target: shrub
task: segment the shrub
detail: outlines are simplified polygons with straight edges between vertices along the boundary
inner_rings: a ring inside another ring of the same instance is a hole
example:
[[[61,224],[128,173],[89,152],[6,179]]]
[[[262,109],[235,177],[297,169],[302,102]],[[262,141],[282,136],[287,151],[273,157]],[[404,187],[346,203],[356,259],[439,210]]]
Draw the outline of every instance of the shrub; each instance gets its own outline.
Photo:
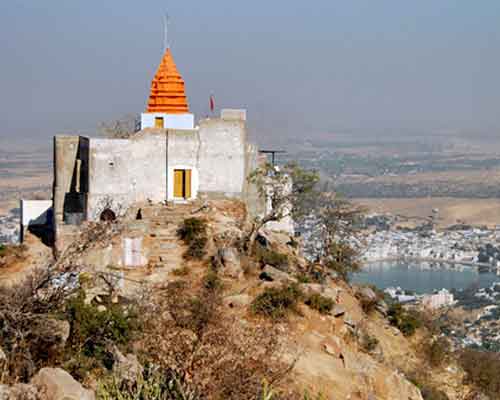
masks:
[[[405,310],[400,303],[393,303],[389,308],[388,313],[388,317],[389,321],[392,325],[396,327],[406,336],[412,336],[415,332],[422,324],[420,319],[418,313],[412,310]]]
[[[175,276],[184,276],[189,275],[190,270],[189,269],[187,266],[182,266],[184,267],[177,268],[172,271],[172,274]]]
[[[0,244],[0,267],[3,267],[7,265],[11,262],[17,260],[22,260],[25,258],[26,246],[21,244],[22,245],[8,245]]]
[[[449,398],[446,393],[438,389],[433,386],[426,385],[420,388],[421,392],[421,393],[424,400],[449,400]]]
[[[496,353],[467,349],[460,354],[459,361],[466,374],[464,380],[464,384],[472,385],[493,399],[498,399],[498,395],[500,392],[500,381],[498,378],[500,375],[500,355]]]
[[[203,287],[195,292],[191,292],[187,282],[183,284],[177,281],[168,284],[160,303],[156,304],[152,311],[155,317],[145,318],[144,329],[149,334],[140,341],[149,361],[167,370],[175,370],[179,376],[188,378],[191,385],[197,389],[204,399],[231,399],[252,400],[259,399],[264,395],[262,381],[273,382],[273,387],[287,375],[291,369],[291,362],[284,358],[284,344],[280,341],[279,328],[263,320],[258,327],[244,323],[239,316],[226,313],[220,305],[222,301],[222,291],[209,290]]]
[[[266,288],[261,294],[256,297],[252,303],[252,309],[254,313],[276,320],[284,319],[290,311],[296,311],[298,301],[303,296],[297,284],[292,284],[278,288]]]
[[[63,304],[64,290],[60,288],[49,287],[47,283],[52,279],[49,270],[38,270],[24,280],[10,287],[4,286],[0,287],[0,339],[1,347],[6,356],[2,371],[2,383],[27,382],[38,369],[58,362],[62,352],[62,344],[60,336],[54,330],[55,315],[59,313]],[[44,290],[44,295],[40,296],[39,289]]]
[[[206,246],[208,241],[207,230],[207,224],[205,220],[200,218],[192,217],[184,220],[181,226],[177,231],[178,237],[189,247],[183,256],[187,259],[202,259],[206,253]]]
[[[270,265],[275,267],[279,269],[283,269],[287,267],[289,262],[287,255],[275,251],[271,249],[265,247],[257,243],[256,252],[256,257],[257,261],[258,261],[264,265]]]
[[[206,274],[203,279],[203,285],[205,289],[212,290],[217,290],[221,288],[222,284],[221,280],[216,271],[210,269]]]
[[[450,345],[447,339],[442,337],[433,341],[426,346],[425,347],[425,352],[428,360],[430,364],[434,367],[438,367],[449,358],[450,354]]]
[[[299,283],[308,284],[306,283],[311,283],[311,278],[308,274],[301,272],[297,274],[296,275],[296,279],[297,279]]]
[[[357,259],[358,253],[350,245],[343,243],[333,243],[327,250],[328,252],[329,260],[326,264],[327,268],[337,273],[341,279],[347,282],[351,273],[358,271],[361,267]]]
[[[138,399],[151,400],[197,400],[201,398],[195,389],[172,371],[161,371],[148,367],[142,375],[138,377],[137,384],[133,385],[118,382],[115,377],[109,377],[99,382],[97,390],[97,400],[113,400],[117,399],[124,400],[134,400]]]
[[[133,310],[126,310],[121,306],[117,304],[107,304],[105,310],[99,310],[95,305],[89,304],[85,304],[85,294],[82,289],[76,297],[70,299],[67,304],[66,309],[67,318],[70,323],[70,335],[68,343],[73,353],[79,361],[76,365],[73,360],[69,360],[68,365],[78,368],[81,362],[85,363],[85,358],[95,359],[98,363],[110,368],[110,356],[107,350],[109,344],[112,343],[123,346],[129,343],[137,327],[137,316]],[[81,374],[77,371],[73,371],[78,375]]]
[[[333,300],[327,297],[321,295],[317,293],[314,293],[307,299],[305,303],[311,308],[315,310],[316,310],[322,314],[328,314],[331,310],[333,308],[334,302]]]
[[[366,352],[370,353],[376,349],[379,343],[378,339],[375,337],[365,332],[361,338],[360,345],[361,343],[361,348]]]

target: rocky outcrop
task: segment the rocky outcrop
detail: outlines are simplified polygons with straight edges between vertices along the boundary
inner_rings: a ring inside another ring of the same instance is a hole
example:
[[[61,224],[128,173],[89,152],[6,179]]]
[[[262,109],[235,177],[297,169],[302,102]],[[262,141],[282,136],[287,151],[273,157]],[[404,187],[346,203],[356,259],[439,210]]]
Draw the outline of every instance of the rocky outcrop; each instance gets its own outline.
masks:
[[[132,354],[123,355],[116,346],[113,346],[112,352],[114,364],[113,365],[113,373],[118,382],[125,382],[128,384],[133,384],[137,382],[138,377],[142,376],[143,372],[143,367],[139,362],[136,355]]]
[[[240,255],[236,249],[232,247],[226,247],[228,248],[218,249],[218,257],[220,261],[221,269],[222,274],[227,277],[235,279],[241,279],[243,276],[243,270],[241,266],[241,262]]]
[[[39,393],[43,394],[47,399],[54,400],[95,400],[95,395],[93,391],[85,389],[67,372],[59,368],[42,368],[31,381],[31,385],[37,389]]]

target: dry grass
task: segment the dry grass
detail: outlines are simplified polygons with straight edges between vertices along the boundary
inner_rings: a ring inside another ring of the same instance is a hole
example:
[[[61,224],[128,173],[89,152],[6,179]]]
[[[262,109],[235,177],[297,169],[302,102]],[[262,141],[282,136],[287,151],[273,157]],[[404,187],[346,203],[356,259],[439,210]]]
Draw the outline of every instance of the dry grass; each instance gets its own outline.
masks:
[[[400,199],[396,198],[382,199],[355,199],[354,202],[367,207],[370,212],[387,213],[402,215],[408,217],[416,217],[420,219],[426,218],[432,215],[432,209],[439,209],[439,214],[438,227],[442,228],[454,224],[459,220],[469,224],[493,226],[500,223],[500,199],[470,199],[448,198],[426,198],[410,199],[404,198]]]
[[[280,335],[275,327],[270,324],[259,326],[248,324],[237,317],[229,314],[221,309],[221,288],[216,285],[190,285],[186,282],[177,282],[169,284],[149,312],[156,318],[146,318],[145,339],[140,345],[146,358],[159,366],[173,370],[182,379],[191,383],[208,399],[222,399],[255,400],[261,392],[264,379],[274,385],[287,375],[290,365],[283,361]]]

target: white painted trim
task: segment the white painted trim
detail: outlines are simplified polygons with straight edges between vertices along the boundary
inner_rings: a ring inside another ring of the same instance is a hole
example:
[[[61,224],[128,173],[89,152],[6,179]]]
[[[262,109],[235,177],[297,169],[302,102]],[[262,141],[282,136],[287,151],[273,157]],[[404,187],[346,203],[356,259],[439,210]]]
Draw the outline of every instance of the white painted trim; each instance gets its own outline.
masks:
[[[141,129],[150,128],[155,128],[155,118],[158,117],[163,118],[163,129],[178,129],[185,130],[194,129],[194,115],[189,113],[181,114],[155,113],[141,113]]]
[[[174,165],[168,167],[167,176],[167,201],[181,200],[185,199],[179,199],[174,197],[174,170],[177,169],[191,170],[191,196],[188,200],[193,200],[197,198],[199,187],[199,173],[196,167],[192,166],[184,165]]]

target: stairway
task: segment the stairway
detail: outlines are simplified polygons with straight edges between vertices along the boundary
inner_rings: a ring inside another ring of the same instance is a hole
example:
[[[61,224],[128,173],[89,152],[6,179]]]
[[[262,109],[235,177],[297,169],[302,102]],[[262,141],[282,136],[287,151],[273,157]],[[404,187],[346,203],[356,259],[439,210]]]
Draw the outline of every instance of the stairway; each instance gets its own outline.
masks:
[[[188,204],[177,204],[170,206],[149,206],[142,209],[143,219],[149,220],[149,237],[150,245],[149,264],[170,270],[182,267],[184,262],[183,255],[185,248],[183,242],[178,239],[177,235],[177,231],[183,220],[189,217],[192,211],[196,209],[199,205],[192,203]]]

